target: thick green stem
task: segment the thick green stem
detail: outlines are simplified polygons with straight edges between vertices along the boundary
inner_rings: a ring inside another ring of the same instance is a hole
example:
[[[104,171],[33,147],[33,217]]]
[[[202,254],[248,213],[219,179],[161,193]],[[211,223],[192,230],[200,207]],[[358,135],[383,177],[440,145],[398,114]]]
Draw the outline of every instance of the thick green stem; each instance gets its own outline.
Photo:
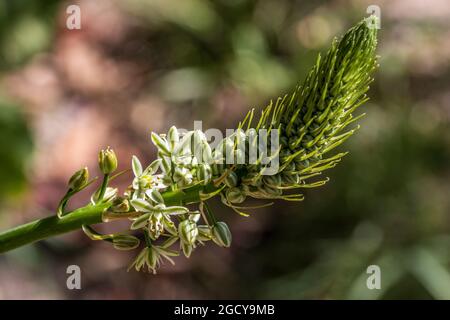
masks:
[[[84,224],[90,225],[102,222],[102,212],[111,204],[107,203],[97,205],[90,205],[76,210],[60,218],[55,215],[27,223],[6,231],[0,234],[0,253],[8,251],[22,246],[31,243],[47,238],[79,229]]]
[[[59,218],[56,215],[33,221],[5,231],[0,234],[0,254],[28,244],[54,236],[80,229],[84,225],[90,225],[103,222],[102,217],[103,212],[110,206],[110,202],[94,205],[89,205],[73,211]],[[212,185],[205,186],[195,186],[185,190],[168,191],[163,194],[166,205],[177,205],[181,203],[186,204],[200,202],[200,197],[199,192],[209,193],[218,189]]]

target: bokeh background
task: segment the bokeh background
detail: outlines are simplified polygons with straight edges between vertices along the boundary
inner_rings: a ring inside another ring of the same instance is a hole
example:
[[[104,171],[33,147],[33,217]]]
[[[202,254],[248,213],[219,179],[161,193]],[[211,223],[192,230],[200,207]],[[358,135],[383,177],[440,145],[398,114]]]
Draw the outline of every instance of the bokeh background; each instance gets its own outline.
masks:
[[[328,172],[331,180],[325,187],[308,191],[304,203],[277,202],[274,207],[256,210],[250,218],[243,218],[218,203],[213,203],[216,213],[230,222],[234,238],[230,249],[207,246],[196,250],[190,260],[178,257],[176,267],[165,265],[156,276],[125,270],[136,252],[117,252],[107,244],[89,241],[80,231],[22,248],[0,256],[0,299],[131,299],[216,298],[419,299],[450,299],[450,7],[447,0],[348,1],[228,0],[118,0],[74,1],[0,0],[0,230],[53,213],[69,176],[86,164],[95,175],[97,151],[109,145],[117,151],[122,169],[128,168],[133,153],[148,163],[155,155],[148,136],[150,131],[164,132],[172,125],[192,129],[194,120],[202,120],[206,127],[233,128],[250,107],[262,107],[272,98],[286,92],[305,76],[318,53],[326,49],[332,39],[365,16],[367,6],[374,4],[381,7],[381,27],[379,41],[380,66],[370,92],[371,102],[365,105],[361,130],[341,148],[351,152],[338,167]],[[72,264],[80,265],[82,272],[82,291],[66,289],[66,267]],[[366,268],[372,264],[380,265],[382,274],[382,290],[368,290]],[[66,9],[72,3],[81,7],[81,30],[68,30]],[[74,208],[88,201],[89,193],[83,193],[71,203]],[[132,177],[126,175],[117,181],[122,191]]]

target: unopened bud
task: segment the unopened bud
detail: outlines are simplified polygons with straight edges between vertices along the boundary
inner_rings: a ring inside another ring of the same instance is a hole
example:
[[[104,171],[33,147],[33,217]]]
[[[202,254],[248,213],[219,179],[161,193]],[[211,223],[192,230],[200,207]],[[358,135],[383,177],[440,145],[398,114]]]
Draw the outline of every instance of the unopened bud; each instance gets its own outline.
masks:
[[[212,177],[212,172],[211,168],[208,164],[204,164],[202,163],[198,165],[197,170],[197,179],[204,185],[206,185],[211,181]]]
[[[200,241],[208,241],[212,239],[212,232],[211,228],[207,225],[199,225],[198,228],[199,232],[198,239]]]
[[[122,250],[130,250],[134,249],[138,247],[140,243],[139,239],[133,236],[124,234],[120,234],[122,235],[116,235],[112,238],[112,242],[115,249]]]
[[[197,226],[195,222],[189,219],[182,221],[179,225],[178,229],[180,238],[182,242],[189,245],[193,245],[197,239],[198,234],[198,230]]]
[[[217,222],[213,225],[212,229],[213,241],[220,246],[225,247],[230,247],[232,240],[232,236],[230,231],[226,223],[224,222]]]
[[[109,174],[113,172],[117,169],[118,163],[117,158],[114,151],[108,147],[106,150],[101,150],[99,153],[98,159],[99,167],[103,174]]]
[[[174,150],[177,145],[179,142],[179,134],[177,128],[174,126],[173,126],[169,129],[168,136],[169,143],[171,150]]]
[[[74,173],[70,179],[69,178],[68,186],[71,190],[75,191],[79,190],[85,186],[88,182],[89,178],[89,174],[88,169],[86,166],[85,168],[81,169]]]
[[[237,186],[238,182],[238,178],[237,174],[233,171],[230,171],[225,180],[225,184],[229,187],[231,188]]]
[[[245,201],[246,197],[245,193],[239,188],[237,187],[232,187],[234,188],[229,188],[226,192],[226,199],[231,203],[241,203]]]

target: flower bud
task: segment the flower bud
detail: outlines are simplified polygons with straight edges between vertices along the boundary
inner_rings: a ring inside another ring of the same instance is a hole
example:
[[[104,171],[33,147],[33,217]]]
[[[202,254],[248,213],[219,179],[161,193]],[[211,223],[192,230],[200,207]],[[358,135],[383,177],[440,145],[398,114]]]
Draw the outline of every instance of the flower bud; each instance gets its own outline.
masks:
[[[212,177],[212,172],[211,167],[207,164],[199,164],[197,168],[197,173],[196,171],[197,177],[197,179],[202,182],[203,185],[206,185],[211,181]]]
[[[181,222],[180,223],[178,227],[179,231],[179,236],[183,243],[190,245],[194,245],[194,244],[197,239],[198,233],[198,229],[196,223],[193,221],[188,219]]]
[[[220,246],[225,247],[230,247],[232,240],[232,236],[230,231],[226,223],[224,222],[217,222],[213,225],[212,229],[213,241]]]
[[[202,159],[204,163],[210,164],[212,161],[212,150],[210,146],[207,141],[202,141]]]
[[[268,186],[269,185],[263,185],[258,187],[258,190],[267,196],[273,197],[277,197],[282,195],[282,190]]]
[[[238,178],[237,174],[233,171],[230,171],[225,180],[225,184],[229,187],[231,188],[237,186],[238,182]]]
[[[281,185],[282,181],[281,176],[277,174],[278,175],[267,175],[263,177],[263,182],[267,185],[273,187],[277,187]]]
[[[174,150],[177,145],[179,142],[179,134],[177,128],[174,126],[173,126],[169,129],[168,136],[169,143],[171,150]]]
[[[246,196],[239,188],[235,187],[231,188],[226,191],[226,197],[229,202],[234,203],[241,203],[245,201],[246,197]]]
[[[71,178],[69,179],[68,186],[70,190],[76,191],[81,189],[87,184],[89,179],[89,175],[88,168],[86,167],[82,169],[81,169],[73,174]]]
[[[211,228],[207,225],[199,225],[198,228],[199,232],[198,239],[200,241],[208,241],[212,239],[212,232]]]
[[[298,184],[300,180],[300,178],[298,174],[287,174],[283,173],[283,182],[287,184],[294,185]]]
[[[112,238],[112,242],[115,249],[122,250],[130,250],[134,249],[138,247],[140,243],[139,239],[133,236],[124,234],[120,234],[122,235],[116,235]]]
[[[114,151],[108,147],[106,150],[102,150],[99,152],[98,159],[99,167],[103,174],[109,174],[113,172],[117,169],[118,163],[117,158]]]

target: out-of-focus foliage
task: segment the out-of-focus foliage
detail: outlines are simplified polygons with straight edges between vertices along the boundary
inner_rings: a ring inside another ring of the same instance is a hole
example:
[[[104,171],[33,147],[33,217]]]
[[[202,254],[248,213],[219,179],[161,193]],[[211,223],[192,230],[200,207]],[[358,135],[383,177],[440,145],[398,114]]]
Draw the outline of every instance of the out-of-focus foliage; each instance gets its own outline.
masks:
[[[24,62],[35,54],[45,49],[50,45],[53,34],[54,17],[58,0],[50,0],[42,2],[31,0],[24,0],[14,1],[2,0],[0,3],[0,69],[10,69],[16,65]]]
[[[0,205],[4,195],[11,195],[23,189],[25,180],[25,165],[29,162],[31,155],[31,145],[30,134],[22,115],[18,111],[16,107],[0,105],[0,157],[1,161],[0,170]]]
[[[261,209],[245,220],[215,202],[213,208],[230,222],[234,245],[228,249],[200,247],[197,255],[186,261],[179,259],[175,268],[162,268],[157,277],[126,272],[124,266],[132,258],[96,243],[92,245],[80,233],[50,241],[12,253],[0,261],[0,297],[141,298],[450,298],[450,167],[450,72],[449,7],[446,0],[380,0],[381,22],[379,45],[380,65],[370,92],[371,103],[363,107],[367,115],[361,122],[362,127],[344,147],[351,152],[330,174],[331,181],[323,188],[306,194],[306,200],[299,204],[279,202],[270,209]],[[132,153],[148,162],[155,156],[147,137],[149,130],[164,132],[172,125],[192,129],[193,120],[203,120],[204,127],[233,128],[250,107],[265,105],[268,98],[287,92],[306,75],[319,51],[327,47],[332,38],[366,15],[366,9],[373,1],[332,0],[328,1],[221,0],[215,1],[179,0],[81,0],[82,30],[65,30],[66,2],[45,6],[42,1],[0,1],[2,69],[17,70],[2,74],[0,89],[20,102],[32,125],[36,149],[30,176],[30,197],[23,201],[19,216],[8,215],[12,223],[32,219],[38,206],[54,211],[63,185],[72,172],[85,165],[95,168],[97,150],[110,144],[117,152],[120,169],[126,169]],[[77,263],[83,270],[83,291],[69,293],[65,287],[66,266]],[[382,290],[368,290],[366,269],[371,263],[381,266]],[[36,36],[13,32],[13,27],[31,14]],[[4,47],[19,48],[21,36],[25,38],[24,54],[4,55]],[[5,15],[3,9],[6,3],[17,8],[15,15]],[[34,3],[35,9],[27,9],[23,3]],[[19,143],[8,148],[23,150]]]
[[[46,1],[42,3],[35,1],[13,1],[1,0],[0,5],[0,82],[3,77],[5,71],[13,69],[25,62],[30,58],[48,47],[52,36],[52,29],[57,1]],[[8,93],[0,89],[0,182],[0,204],[5,195],[13,195],[22,190],[25,185],[25,175],[26,165],[31,159],[31,137],[22,111],[18,109],[17,105],[6,102]]]

